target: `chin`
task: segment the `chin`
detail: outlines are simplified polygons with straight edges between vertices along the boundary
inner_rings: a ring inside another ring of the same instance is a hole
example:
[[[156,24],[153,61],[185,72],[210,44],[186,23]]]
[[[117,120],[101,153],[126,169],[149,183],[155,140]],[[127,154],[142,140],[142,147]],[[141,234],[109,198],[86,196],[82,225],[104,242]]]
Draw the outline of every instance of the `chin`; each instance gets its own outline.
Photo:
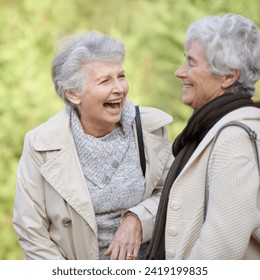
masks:
[[[106,121],[111,124],[116,124],[120,122],[121,118],[121,113],[119,117],[110,118],[110,119]]]
[[[190,103],[187,99],[183,98],[182,100],[183,104],[188,105],[186,106],[190,106],[191,105],[191,101]]]

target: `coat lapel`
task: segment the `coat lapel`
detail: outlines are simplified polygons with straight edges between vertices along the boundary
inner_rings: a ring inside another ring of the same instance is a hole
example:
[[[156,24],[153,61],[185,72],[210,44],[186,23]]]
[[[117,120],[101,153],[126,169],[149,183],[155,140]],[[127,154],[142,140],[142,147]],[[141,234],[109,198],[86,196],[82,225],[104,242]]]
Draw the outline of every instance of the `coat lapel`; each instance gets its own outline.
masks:
[[[64,109],[61,113],[55,116],[38,130],[35,141],[35,149],[39,151],[45,151],[46,162],[41,166],[40,171],[42,175],[51,186],[58,192],[60,196],[64,198],[71,207],[82,216],[95,232],[97,231],[94,209],[91,201],[91,197],[89,193],[84,175],[82,171],[75,147],[72,134],[69,125],[69,115]],[[49,140],[53,138],[53,142]],[[55,127],[58,123],[59,125]]]

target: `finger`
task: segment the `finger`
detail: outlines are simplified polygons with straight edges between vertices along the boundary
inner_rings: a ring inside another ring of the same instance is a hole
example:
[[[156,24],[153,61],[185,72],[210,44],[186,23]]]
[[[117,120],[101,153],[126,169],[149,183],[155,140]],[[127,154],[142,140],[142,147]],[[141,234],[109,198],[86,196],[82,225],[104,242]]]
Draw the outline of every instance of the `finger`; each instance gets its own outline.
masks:
[[[113,244],[112,242],[108,248],[104,253],[105,256],[109,256],[111,254],[113,246]]]
[[[139,259],[138,254],[139,256],[139,252],[140,246],[138,246],[134,248],[133,255],[133,260],[138,260]]]
[[[120,251],[120,247],[118,245],[114,244],[113,244],[110,256],[110,260],[118,260],[119,258]]]
[[[127,258],[127,254],[128,250],[127,250],[125,246],[120,246],[120,249],[118,257],[119,260],[126,260]],[[128,251],[130,252],[132,251],[130,250]]]

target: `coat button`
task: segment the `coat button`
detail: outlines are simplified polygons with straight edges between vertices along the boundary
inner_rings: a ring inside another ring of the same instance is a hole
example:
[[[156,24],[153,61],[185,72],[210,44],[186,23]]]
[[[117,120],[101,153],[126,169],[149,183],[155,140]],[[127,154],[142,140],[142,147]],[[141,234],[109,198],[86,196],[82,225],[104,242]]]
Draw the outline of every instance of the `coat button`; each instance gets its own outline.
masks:
[[[67,218],[63,218],[62,221],[62,225],[65,227],[67,227],[71,225],[72,221],[71,219],[66,217]]]
[[[168,229],[168,233],[173,236],[176,236],[178,233],[178,229],[176,227],[170,226]]]
[[[171,208],[175,209],[173,210],[178,210],[181,206],[181,204],[179,200],[175,199],[173,200],[172,200],[170,204]]]
[[[167,254],[170,259],[171,257],[171,259],[175,257],[175,251],[174,250],[169,252],[167,253],[169,254]]]

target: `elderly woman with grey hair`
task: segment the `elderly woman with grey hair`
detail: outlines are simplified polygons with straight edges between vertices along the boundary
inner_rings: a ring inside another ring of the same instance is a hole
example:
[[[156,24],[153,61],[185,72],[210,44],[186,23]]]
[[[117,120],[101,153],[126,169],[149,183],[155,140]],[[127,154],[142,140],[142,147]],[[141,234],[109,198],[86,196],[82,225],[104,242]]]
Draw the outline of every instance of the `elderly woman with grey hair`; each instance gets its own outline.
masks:
[[[17,177],[17,187],[13,220],[14,227],[17,233],[20,245],[27,259],[142,259],[151,237],[160,196],[165,177],[172,161],[171,145],[168,139],[166,125],[172,121],[172,117],[156,108],[140,107],[146,166],[145,177],[142,171],[139,159],[139,148],[137,141],[135,119],[136,114],[135,107],[127,98],[128,84],[122,65],[125,53],[123,43],[113,38],[94,32],[81,36],[71,37],[65,40],[52,61],[52,75],[57,94],[65,101],[66,107],[46,122],[28,133],[25,138],[23,152],[18,166]]]
[[[166,179],[162,193],[153,235],[147,255],[147,259],[260,259],[260,224],[259,193],[260,106],[250,98],[255,94],[255,85],[260,77],[260,31],[254,22],[239,15],[227,14],[221,16],[207,16],[191,24],[188,30],[185,45],[185,52],[186,62],[176,71],[176,75],[183,83],[183,104],[193,107],[194,111],[186,126],[173,143],[173,153],[175,159]]]

